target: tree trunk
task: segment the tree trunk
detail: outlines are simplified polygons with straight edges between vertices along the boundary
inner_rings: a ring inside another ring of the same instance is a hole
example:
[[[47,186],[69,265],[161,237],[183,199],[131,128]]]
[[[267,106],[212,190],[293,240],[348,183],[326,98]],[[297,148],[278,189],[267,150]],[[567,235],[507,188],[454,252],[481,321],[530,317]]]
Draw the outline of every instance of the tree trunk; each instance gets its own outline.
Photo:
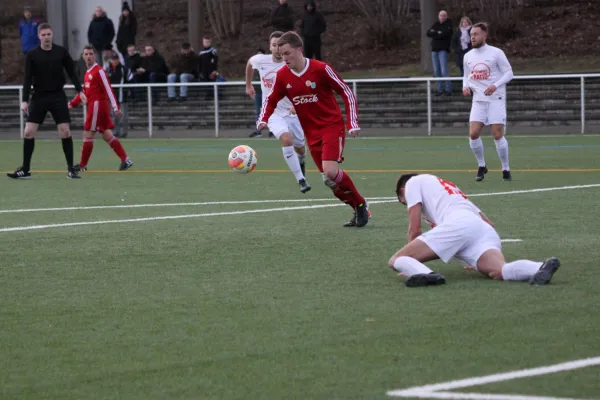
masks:
[[[420,0],[421,20],[421,69],[423,73],[431,74],[433,72],[433,68],[431,50],[431,39],[427,36],[427,32],[432,25],[436,21],[437,15],[437,9],[436,0]]]
[[[188,0],[188,40],[196,53],[202,50],[202,41],[204,33],[204,9],[202,0]]]

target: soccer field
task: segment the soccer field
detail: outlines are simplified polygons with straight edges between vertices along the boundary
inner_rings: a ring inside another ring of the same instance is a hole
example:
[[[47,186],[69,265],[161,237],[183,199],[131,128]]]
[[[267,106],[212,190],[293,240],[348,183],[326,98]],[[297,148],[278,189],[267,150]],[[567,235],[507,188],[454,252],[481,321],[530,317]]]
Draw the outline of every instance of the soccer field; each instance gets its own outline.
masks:
[[[37,141],[33,161],[33,179],[19,182],[0,177],[0,399],[391,399],[393,395],[414,398],[515,400],[519,399],[600,398],[600,366],[598,266],[600,227],[600,136],[508,137],[513,181],[502,183],[499,162],[491,136],[484,139],[489,172],[484,182],[475,182],[476,164],[466,138],[348,139],[343,166],[369,201],[373,217],[365,229],[341,228],[351,216],[350,208],[337,203],[310,159],[308,178],[314,189],[303,196],[284,162],[278,142],[266,139],[212,140],[131,140],[123,142],[135,164],[131,171],[117,172],[119,160],[101,140],[97,140],[89,168],[78,181],[67,180],[60,141]],[[560,257],[562,266],[549,286],[533,287],[524,283],[490,281],[458,264],[431,263],[432,268],[447,276],[446,286],[406,289],[402,278],[387,268],[387,259],[406,242],[406,208],[393,199],[396,180],[403,171],[432,172],[458,185],[496,224],[509,260]],[[258,170],[246,176],[227,170],[227,153],[237,144],[248,144],[258,152]],[[21,141],[5,141],[0,148],[1,170],[8,172],[21,163]]]

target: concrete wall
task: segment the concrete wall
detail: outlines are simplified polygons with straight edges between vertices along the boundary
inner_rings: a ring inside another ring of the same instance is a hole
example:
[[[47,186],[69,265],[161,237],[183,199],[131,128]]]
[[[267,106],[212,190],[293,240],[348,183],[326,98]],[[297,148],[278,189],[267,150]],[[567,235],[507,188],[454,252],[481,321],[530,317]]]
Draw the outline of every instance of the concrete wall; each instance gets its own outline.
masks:
[[[96,6],[100,5],[106,10],[108,17],[112,20],[115,27],[115,35],[118,30],[118,19],[121,13],[122,0],[47,0],[47,4],[48,20],[54,28],[55,42],[68,48],[74,60],[79,57],[83,47],[87,44],[87,33],[90,22]],[[112,44],[116,47],[114,40]]]

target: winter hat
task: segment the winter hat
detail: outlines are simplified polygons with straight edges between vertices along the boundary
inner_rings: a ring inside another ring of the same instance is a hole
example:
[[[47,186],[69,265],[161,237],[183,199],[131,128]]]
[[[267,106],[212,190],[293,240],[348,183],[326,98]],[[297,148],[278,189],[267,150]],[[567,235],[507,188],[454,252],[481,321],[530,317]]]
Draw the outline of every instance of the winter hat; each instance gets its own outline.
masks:
[[[127,1],[125,1],[124,3],[123,1],[122,11],[126,10],[131,11],[130,7]]]

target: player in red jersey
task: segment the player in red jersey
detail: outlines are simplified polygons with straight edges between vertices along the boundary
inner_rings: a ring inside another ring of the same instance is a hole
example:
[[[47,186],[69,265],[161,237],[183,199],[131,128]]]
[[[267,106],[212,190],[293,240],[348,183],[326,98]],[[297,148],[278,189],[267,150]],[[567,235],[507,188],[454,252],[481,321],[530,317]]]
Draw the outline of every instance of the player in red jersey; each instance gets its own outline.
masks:
[[[86,171],[88,162],[91,156],[93,150],[94,138],[95,133],[100,132],[105,140],[121,160],[119,170],[127,170],[133,165],[120,142],[113,134],[111,129],[114,128],[114,123],[110,117],[110,107],[114,108],[117,118],[121,118],[121,112],[113,91],[105,72],[96,62],[96,56],[93,46],[88,45],[84,48],[83,55],[84,60],[88,69],[85,74],[84,85],[84,91],[87,98],[87,113],[84,125],[84,141],[82,149],[80,164],[74,166],[74,170]],[[67,105],[71,108],[78,106],[82,101],[79,94]]]
[[[271,92],[264,103],[257,124],[259,130],[265,128],[279,101],[286,96],[292,102],[303,130],[312,157],[323,177],[324,183],[331,188],[336,197],[354,209],[354,216],[345,226],[363,227],[369,222],[368,204],[358,191],[349,175],[338,167],[344,159],[342,155],[345,143],[346,129],[342,113],[333,92],[337,92],[343,99],[347,115],[347,126],[349,134],[356,137],[360,129],[357,115],[358,109],[356,99],[352,91],[339,75],[326,63],[303,57],[303,41],[295,32],[286,32],[278,41],[279,52],[287,66],[278,71]]]

